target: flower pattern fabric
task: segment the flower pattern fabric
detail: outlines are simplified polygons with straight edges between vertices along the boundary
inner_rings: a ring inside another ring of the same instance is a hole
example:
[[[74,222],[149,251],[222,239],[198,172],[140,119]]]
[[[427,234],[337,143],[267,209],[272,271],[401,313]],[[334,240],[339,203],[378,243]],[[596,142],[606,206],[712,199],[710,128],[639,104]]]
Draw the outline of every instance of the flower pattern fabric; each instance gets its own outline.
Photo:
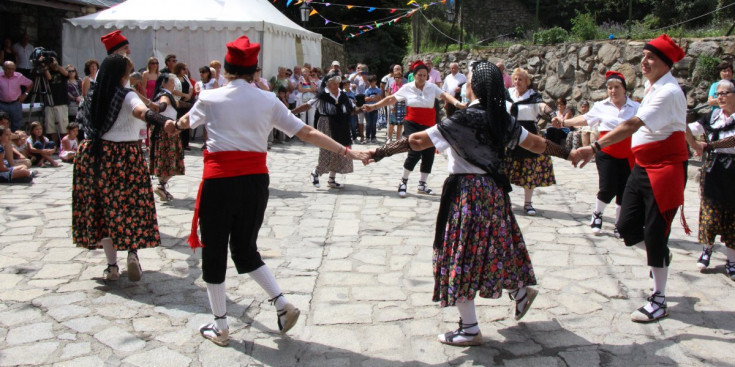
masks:
[[[91,145],[90,140],[84,140],[80,146],[79,153],[75,159],[73,174],[72,207],[72,233],[73,241],[77,246],[91,249],[102,248],[97,244],[104,238],[111,237],[115,250],[124,251],[160,246],[160,241],[155,205],[149,173],[140,148],[137,142],[126,142],[120,143],[101,141],[102,147],[100,157],[95,157],[90,153]],[[100,163],[99,177],[95,177],[94,169],[98,159]]]
[[[708,198],[702,195],[700,204],[699,223],[699,232],[698,239],[700,243],[710,245],[714,244],[715,238],[719,233],[721,240],[727,247],[735,249],[735,210],[729,208],[714,200]]]
[[[152,148],[153,156],[150,162],[150,170],[152,175],[159,176],[168,177],[185,174],[185,170],[183,150],[181,139],[179,133],[172,136],[163,132],[159,132],[159,136],[152,140],[154,146]]]
[[[511,183],[528,189],[533,189],[537,187],[542,187],[551,186],[556,184],[553,168],[553,163],[550,157],[545,155],[541,155],[531,158],[522,158],[509,156],[506,161],[507,173]]]
[[[473,300],[478,292],[481,298],[500,298],[503,289],[509,290],[537,284],[531,260],[519,227],[513,214],[509,196],[487,175],[466,175],[460,179],[456,197],[450,208],[442,247],[434,249],[433,262],[435,284],[433,296],[433,301],[440,302],[441,307],[454,306],[457,301]]]

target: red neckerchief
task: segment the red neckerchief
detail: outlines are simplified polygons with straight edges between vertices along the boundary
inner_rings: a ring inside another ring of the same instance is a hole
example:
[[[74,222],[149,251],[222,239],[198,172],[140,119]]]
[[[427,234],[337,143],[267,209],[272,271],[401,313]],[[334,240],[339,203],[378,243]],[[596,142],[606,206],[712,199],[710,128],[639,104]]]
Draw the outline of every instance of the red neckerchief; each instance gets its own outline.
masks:
[[[237,151],[227,151],[210,153],[206,149],[203,153],[204,161],[203,176],[199,186],[193,218],[191,232],[187,242],[194,251],[197,247],[204,247],[204,245],[200,240],[197,232],[199,221],[199,211],[201,194],[204,180],[215,178],[222,178],[256,174],[267,174],[268,170],[266,163],[266,159],[267,153],[263,152]]]
[[[670,223],[675,215],[678,208],[684,204],[685,175],[683,162],[687,161],[689,157],[684,132],[678,131],[673,133],[667,138],[663,140],[640,145],[632,148],[636,163],[646,169],[651,185],[655,200],[663,217]],[[685,221],[682,207],[681,218],[683,227],[687,235],[691,232]]]

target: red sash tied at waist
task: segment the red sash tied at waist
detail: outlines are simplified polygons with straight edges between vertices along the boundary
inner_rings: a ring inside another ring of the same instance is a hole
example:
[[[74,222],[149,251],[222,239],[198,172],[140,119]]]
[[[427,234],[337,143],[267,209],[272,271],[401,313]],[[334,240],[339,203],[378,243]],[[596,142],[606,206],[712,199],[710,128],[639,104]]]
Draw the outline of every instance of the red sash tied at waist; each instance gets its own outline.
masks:
[[[646,169],[651,185],[655,200],[663,217],[670,223],[679,207],[684,204],[685,175],[683,162],[688,161],[689,155],[684,132],[679,131],[671,134],[667,139],[640,145],[632,148],[636,163]],[[690,231],[684,219],[682,210],[682,222],[685,231],[688,235]]]
[[[424,108],[407,106],[407,113],[405,119],[416,123],[421,125],[430,127],[436,125],[436,111],[432,108]]]
[[[198,247],[204,247],[199,238],[197,233],[198,225],[200,201],[204,180],[208,179],[233,177],[246,175],[259,174],[268,174],[268,169],[266,163],[266,159],[267,153],[263,152],[237,151],[227,151],[210,153],[206,149],[203,153],[204,161],[203,175],[200,184],[197,196],[192,223],[192,227],[188,242],[191,248],[195,250]]]
[[[631,170],[635,162],[633,154],[631,148],[632,137],[629,137],[619,142],[602,148],[603,152],[617,159],[628,159]],[[600,139],[610,132],[608,131],[601,131],[599,137]]]

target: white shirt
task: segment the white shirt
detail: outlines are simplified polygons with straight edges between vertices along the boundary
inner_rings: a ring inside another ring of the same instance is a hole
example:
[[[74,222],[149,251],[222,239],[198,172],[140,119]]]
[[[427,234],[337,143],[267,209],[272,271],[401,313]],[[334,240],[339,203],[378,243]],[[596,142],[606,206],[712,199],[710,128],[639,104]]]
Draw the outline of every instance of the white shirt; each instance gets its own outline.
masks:
[[[526,104],[518,105],[518,113],[517,117],[516,117],[518,121],[536,121],[540,113],[540,107],[538,103],[533,104]],[[515,102],[521,101],[529,98],[534,91],[530,88],[525,91],[522,95],[518,95],[518,93],[515,87],[512,87],[508,89],[511,99]],[[511,109],[512,103],[506,100],[506,107],[509,113]]]
[[[721,109],[712,111],[712,128],[718,129],[733,121],[735,114],[733,114],[728,117],[725,116]],[[688,125],[693,135],[697,136],[705,134],[704,127],[699,122],[695,122]],[[714,150],[716,153],[735,154],[735,148],[719,148]],[[732,130],[720,132],[719,139],[727,138],[735,135],[735,129]],[[708,137],[711,141],[713,135],[709,133]]]
[[[457,75],[449,74],[445,77],[444,82],[442,86],[442,90],[448,93],[453,96],[454,96],[456,88],[462,83],[466,83],[467,80],[464,74],[458,72]]]
[[[631,118],[634,117],[639,107],[640,104],[626,97],[626,101],[620,109],[618,109],[609,97],[601,101],[596,102],[584,117],[588,125],[592,128],[596,127],[600,132],[613,130],[616,127],[622,122]]]
[[[268,136],[273,128],[277,128],[289,136],[293,136],[300,131],[304,124],[300,119],[293,115],[274,93],[253,88],[244,79],[233,79],[227,86],[216,89],[201,91],[199,98],[190,111],[190,127],[193,129],[201,125],[205,125],[208,133],[207,147],[210,152],[231,151],[267,152],[267,142]]]
[[[30,60],[30,57],[34,49],[33,45],[29,43],[24,47],[19,43],[15,43],[12,48],[16,55],[17,64],[16,67],[20,69],[31,69],[32,67]]]
[[[143,101],[138,96],[135,92],[129,92],[126,95],[117,118],[110,130],[103,135],[101,139],[116,142],[128,142],[137,141],[139,138],[141,127],[145,129],[145,123],[133,116],[133,110],[140,105],[144,105]]]
[[[415,82],[412,82],[405,84],[393,95],[399,102],[404,101],[406,102],[407,106],[423,108],[433,108],[436,99],[440,98],[443,92],[439,87],[432,83],[426,82],[422,90],[416,87]]]
[[[301,100],[301,94],[298,90],[297,88],[299,80],[298,78],[301,76],[297,77],[293,74],[289,79],[289,83],[294,86],[294,89],[289,93],[288,98],[288,102],[290,103],[294,103],[300,100]]]
[[[448,163],[448,172],[451,174],[486,174],[487,172],[463,159],[451,146],[438,129],[436,125],[425,130],[428,134],[435,148],[441,152],[447,151]],[[518,144],[522,143],[527,138],[529,133],[526,129],[522,128],[521,134],[519,139]],[[469,105],[471,106],[479,103],[479,100],[475,100]]]
[[[228,84],[228,82],[226,78],[225,78],[221,73],[218,78],[218,83],[219,87],[222,87]]]
[[[648,143],[664,140],[674,132],[686,130],[686,98],[680,86],[669,71],[652,85],[647,79],[645,86],[647,91],[635,116],[644,121],[644,125],[632,135],[632,147]]]

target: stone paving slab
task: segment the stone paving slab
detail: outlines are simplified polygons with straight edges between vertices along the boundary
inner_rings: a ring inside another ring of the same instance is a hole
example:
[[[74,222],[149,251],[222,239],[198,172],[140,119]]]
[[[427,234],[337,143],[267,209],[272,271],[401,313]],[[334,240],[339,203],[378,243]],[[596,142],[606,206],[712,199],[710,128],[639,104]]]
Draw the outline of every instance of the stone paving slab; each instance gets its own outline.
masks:
[[[598,183],[594,164],[580,170],[554,158],[557,186],[537,190],[534,200],[539,216],[522,215],[522,189],[516,188],[510,195],[538,276],[540,293],[530,313],[519,323],[509,318],[510,301],[506,298],[476,300],[485,344],[474,348],[447,347],[435,341],[436,334],[455,328],[458,315],[455,308],[440,308],[432,300],[432,240],[439,198],[414,194],[418,176],[410,177],[408,197],[401,199],[395,193],[404,157],[391,157],[368,167],[355,164],[355,172],[337,179],[348,186],[343,190],[315,189],[308,183],[308,173],[316,163],[317,149],[297,141],[275,145],[267,158],[271,174],[270,200],[258,243],[264,260],[273,270],[289,300],[302,309],[302,317],[287,337],[278,334],[274,309],[252,279],[237,274],[230,260],[226,283],[232,343],[223,349],[199,337],[198,326],[211,320],[200,266],[201,252],[192,253],[185,242],[202,170],[201,153],[195,149],[186,153],[187,175],[171,179],[172,201],[157,204],[163,246],[140,252],[144,280],[134,283],[127,280],[124,263],[120,281],[104,282],[101,277],[105,262],[103,252],[75,248],[70,239],[70,199],[72,167],[43,168],[33,184],[0,186],[0,366],[32,365],[69,366],[530,366],[733,365],[730,351],[735,340],[735,315],[732,308],[735,284],[724,275],[724,255],[719,245],[713,256],[713,268],[700,274],[694,265],[700,250],[695,234],[687,237],[676,220],[670,238],[674,257],[667,289],[671,317],[648,326],[629,322],[629,313],[642,304],[650,289],[643,249],[626,247],[612,235],[613,208],[605,213],[602,235],[593,237],[587,226]],[[699,198],[695,170],[691,166],[684,212],[692,229],[697,227]],[[445,176],[446,157],[438,155],[429,185],[440,191]]]

